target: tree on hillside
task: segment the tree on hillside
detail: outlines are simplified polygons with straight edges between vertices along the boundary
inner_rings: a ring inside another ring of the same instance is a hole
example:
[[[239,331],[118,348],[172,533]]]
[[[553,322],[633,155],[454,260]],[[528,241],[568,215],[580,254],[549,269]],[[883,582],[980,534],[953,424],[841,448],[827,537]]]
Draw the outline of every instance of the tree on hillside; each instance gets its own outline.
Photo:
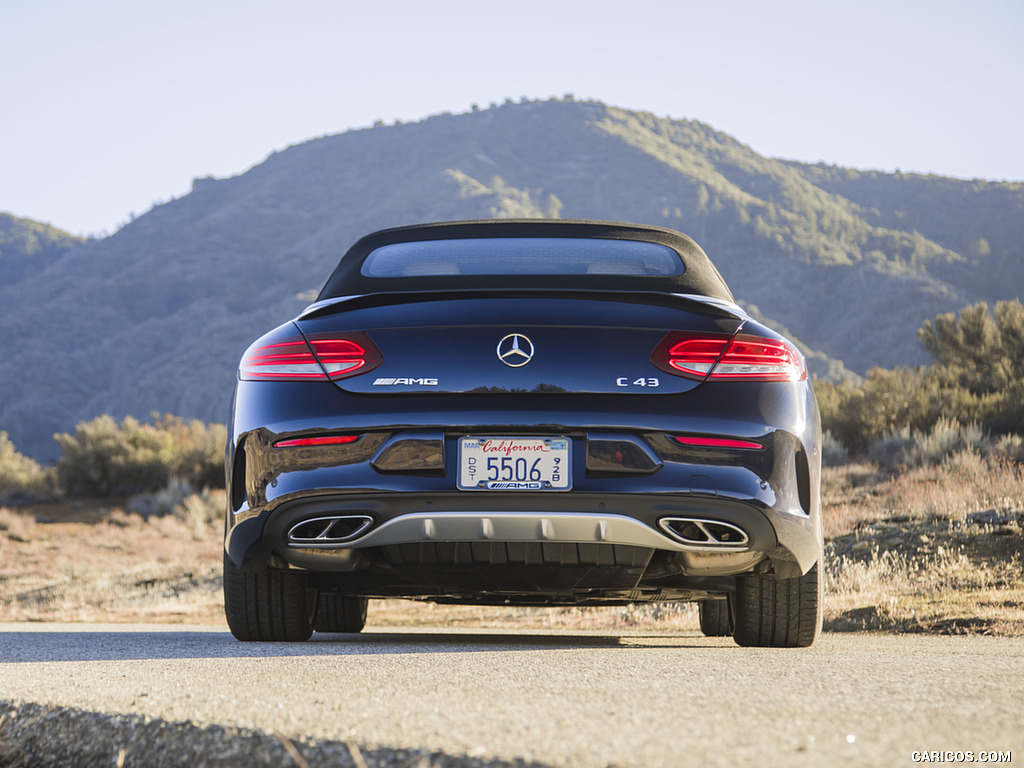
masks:
[[[876,440],[903,429],[927,434],[942,419],[968,424],[973,422],[994,433],[1024,433],[1024,306],[1017,300],[997,302],[992,314],[985,302],[966,307],[958,314],[945,312],[919,329],[919,339],[934,358],[933,365],[917,368],[872,369],[862,384],[814,382],[824,428],[851,450],[860,452]]]
[[[959,384],[977,395],[996,393],[1019,385],[1024,377],[1024,307],[1019,300],[996,302],[993,315],[986,302],[981,302],[963,309],[958,316],[952,313],[938,315],[933,323],[927,320],[917,335],[935,359],[937,365],[946,368],[957,380]]]

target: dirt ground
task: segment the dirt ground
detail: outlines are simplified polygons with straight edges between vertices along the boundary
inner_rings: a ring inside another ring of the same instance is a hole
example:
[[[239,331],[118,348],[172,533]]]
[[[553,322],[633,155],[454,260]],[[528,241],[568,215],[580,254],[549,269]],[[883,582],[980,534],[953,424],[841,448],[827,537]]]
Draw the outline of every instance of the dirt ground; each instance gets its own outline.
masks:
[[[1004,469],[1004,476],[977,468],[970,476],[938,470],[899,477],[880,477],[869,465],[826,470],[823,489],[826,548],[825,628],[832,631],[887,631],[1024,635],[1024,484],[1019,467]],[[221,585],[221,523],[186,513],[144,517],[124,511],[125,500],[107,499],[0,508],[0,621],[153,622],[223,624]],[[410,601],[372,601],[367,627],[413,626],[436,627],[636,629],[670,633],[698,629],[695,606],[682,604],[643,605],[611,608],[554,608],[540,609],[446,606]]]

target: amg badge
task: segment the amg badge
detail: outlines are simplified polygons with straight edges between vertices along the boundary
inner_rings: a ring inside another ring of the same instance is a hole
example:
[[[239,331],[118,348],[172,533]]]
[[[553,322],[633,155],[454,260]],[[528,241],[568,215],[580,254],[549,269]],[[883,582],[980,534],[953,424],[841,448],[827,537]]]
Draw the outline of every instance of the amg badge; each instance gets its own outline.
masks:
[[[378,378],[374,381],[373,386],[392,386],[403,385],[438,386],[438,378]]]

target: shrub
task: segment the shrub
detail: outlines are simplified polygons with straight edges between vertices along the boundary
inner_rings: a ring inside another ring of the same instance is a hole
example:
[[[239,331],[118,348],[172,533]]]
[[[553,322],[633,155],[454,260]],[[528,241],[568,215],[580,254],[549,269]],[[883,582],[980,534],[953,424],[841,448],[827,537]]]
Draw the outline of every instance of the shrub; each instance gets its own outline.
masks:
[[[815,381],[813,385],[821,412],[823,429],[828,431],[852,453],[861,453],[872,447],[883,454],[896,448],[894,441],[910,439],[911,432],[931,436],[932,441],[944,439],[934,428],[943,421],[948,427],[971,424],[996,434],[1024,433],[1024,305],[1019,301],[997,303],[993,315],[984,303],[965,308],[959,315],[945,314],[925,323],[918,335],[935,360],[931,366],[918,368],[872,369],[861,383]],[[935,444],[927,450],[945,450]],[[927,461],[926,455],[914,461]]]
[[[914,467],[941,465],[948,459],[964,452],[980,453],[990,442],[976,422],[964,425],[941,417],[929,433],[918,433],[904,454],[903,461],[904,465]]]
[[[225,483],[224,457],[227,434],[225,425],[215,423],[207,424],[199,420],[185,421],[179,417],[167,414],[162,417],[153,414],[155,428],[169,434],[172,439],[171,475],[183,479],[196,489],[213,488],[223,488]]]
[[[137,514],[145,520],[154,516],[160,517],[172,514],[180,507],[186,498],[194,494],[194,490],[189,482],[173,476],[164,488],[151,492],[138,493],[130,497],[126,502],[125,507],[127,512]]]
[[[119,425],[110,415],[105,415],[78,424],[74,435],[65,433],[53,435],[63,453],[56,466],[58,484],[64,492],[70,495],[103,496],[126,494],[158,489],[166,485],[169,479],[167,468],[171,454],[171,439],[169,435],[158,432],[153,426],[141,424],[132,417],[126,417]]]
[[[10,496],[19,492],[30,495],[46,495],[50,490],[51,483],[49,474],[34,460],[18,452],[5,431],[0,431],[0,495]]]
[[[225,491],[221,489],[212,490],[208,488],[196,492],[188,482],[181,479],[172,477],[168,485],[159,491],[136,494],[128,499],[125,506],[128,513],[134,513],[147,520],[152,517],[175,516],[190,525],[197,541],[204,538],[210,526],[222,522],[226,503]]]
[[[877,462],[880,467],[888,469],[903,469],[944,465],[958,457],[968,454],[978,457],[985,453],[990,453],[991,439],[985,435],[977,422],[963,425],[951,420],[941,418],[929,431],[919,431],[904,427],[873,441],[867,452],[869,458]]]
[[[839,466],[844,465],[848,457],[848,452],[845,446],[828,431],[824,431],[822,435],[821,451],[822,455],[822,463],[826,466]]]
[[[144,424],[129,415],[119,425],[109,414],[78,424],[74,435],[64,433],[53,436],[63,451],[56,467],[57,483],[69,495],[107,496],[154,492],[166,488],[174,477],[194,488],[223,487],[223,454],[226,431],[222,424],[206,425],[196,420],[188,422],[171,415],[159,416],[154,414],[154,424]]]
[[[993,458],[997,460],[1011,461],[1024,464],[1024,437],[1016,434],[1010,435],[1001,435],[989,445],[989,455]]]
[[[193,535],[196,540],[203,540],[212,527],[222,523],[224,517],[226,505],[226,498],[224,490],[215,490],[205,489],[199,493],[194,493],[186,497],[174,510],[175,515],[190,525],[193,531]]]

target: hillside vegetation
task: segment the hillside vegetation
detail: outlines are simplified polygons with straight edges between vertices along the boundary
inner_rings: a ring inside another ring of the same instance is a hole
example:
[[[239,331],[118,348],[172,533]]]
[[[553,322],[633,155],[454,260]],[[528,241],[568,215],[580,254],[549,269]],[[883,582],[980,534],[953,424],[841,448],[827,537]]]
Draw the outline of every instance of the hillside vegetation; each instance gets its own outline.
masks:
[[[18,283],[27,277],[40,273],[70,250],[82,244],[85,240],[48,225],[0,212],[0,284],[10,286]]]
[[[53,461],[59,452],[51,436],[100,415],[144,417],[155,410],[213,422],[226,420],[237,359],[253,337],[296,314],[313,297],[349,245],[369,230],[422,221],[515,216],[609,219],[668,226],[694,235],[717,264],[737,298],[800,340],[816,375],[833,380],[883,367],[924,365],[929,355],[916,336],[923,320],[976,304],[1021,296],[1024,186],[809,166],[760,156],[741,142],[697,121],[671,120],[591,102],[553,101],[498,104],[462,115],[441,114],[416,123],[385,125],[314,139],[274,154],[242,175],[226,179],[196,179],[190,195],[158,205],[108,238],[81,243],[48,257],[47,265],[0,284],[0,336],[19,340],[0,359],[0,426],[27,456]]]

